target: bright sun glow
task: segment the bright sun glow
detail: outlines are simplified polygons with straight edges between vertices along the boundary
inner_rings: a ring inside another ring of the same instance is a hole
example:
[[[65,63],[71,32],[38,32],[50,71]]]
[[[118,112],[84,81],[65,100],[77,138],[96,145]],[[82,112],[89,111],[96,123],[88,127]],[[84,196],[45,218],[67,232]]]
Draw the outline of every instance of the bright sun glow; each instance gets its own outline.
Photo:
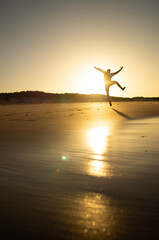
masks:
[[[73,78],[75,79],[77,84],[78,84],[78,91],[79,93],[90,94],[106,94],[105,92],[104,77],[102,73],[96,70],[95,70],[93,66],[89,67],[88,66],[80,70],[80,73],[78,72],[75,74]],[[110,88],[110,95],[113,96],[119,96],[124,93],[120,91],[122,90],[115,85]],[[119,80],[114,78],[114,79],[111,80]],[[117,78],[119,78],[120,76]]]
[[[90,94],[92,93],[97,94],[105,94],[104,85],[103,75],[97,71],[92,67],[85,69],[79,74],[79,72],[76,77],[75,76],[77,82],[79,86],[78,89],[79,89],[79,93],[83,93]]]

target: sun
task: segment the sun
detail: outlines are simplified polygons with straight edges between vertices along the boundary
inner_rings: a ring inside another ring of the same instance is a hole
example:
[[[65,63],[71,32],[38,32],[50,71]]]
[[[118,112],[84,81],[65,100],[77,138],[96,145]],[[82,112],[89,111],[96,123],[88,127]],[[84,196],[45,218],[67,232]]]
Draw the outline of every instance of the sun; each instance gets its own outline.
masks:
[[[105,89],[104,78],[103,74],[95,69],[94,70],[94,66],[85,66],[82,68],[81,66],[80,71],[81,72],[76,72],[74,76],[73,77],[76,87],[78,93],[89,94],[106,94]],[[113,85],[110,89],[109,93],[111,97],[112,96],[119,96],[121,95],[121,91],[117,86]],[[112,80],[117,80],[115,79],[114,79]]]
[[[79,93],[92,94],[105,94],[104,85],[103,75],[95,70],[94,67],[90,67],[85,69],[84,69],[76,76],[76,80],[78,85],[78,91]]]

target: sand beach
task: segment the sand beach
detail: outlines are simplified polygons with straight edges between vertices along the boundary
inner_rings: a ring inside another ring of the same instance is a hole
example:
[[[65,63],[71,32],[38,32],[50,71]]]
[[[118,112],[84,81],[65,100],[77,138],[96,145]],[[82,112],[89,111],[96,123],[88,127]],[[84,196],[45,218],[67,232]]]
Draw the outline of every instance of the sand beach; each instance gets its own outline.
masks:
[[[0,229],[3,239],[71,239],[75,240],[86,239],[102,240],[109,239],[113,240],[142,239],[159,239],[158,220],[159,209],[158,205],[159,199],[158,189],[159,185],[159,102],[148,102],[115,102],[111,108],[107,103],[75,103],[0,105],[0,190],[1,194],[0,203]]]

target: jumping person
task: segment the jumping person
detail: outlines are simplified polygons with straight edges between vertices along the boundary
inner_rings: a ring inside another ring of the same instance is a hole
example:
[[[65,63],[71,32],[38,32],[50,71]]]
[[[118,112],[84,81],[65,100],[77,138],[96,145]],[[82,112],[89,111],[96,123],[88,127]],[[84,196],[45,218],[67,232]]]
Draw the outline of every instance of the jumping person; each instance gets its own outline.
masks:
[[[109,69],[106,71],[103,70],[99,68],[95,67],[94,67],[95,69],[103,73],[104,75],[105,89],[108,99],[110,106],[112,106],[112,104],[110,100],[109,92],[109,88],[113,85],[115,84],[120,88],[123,90],[125,89],[125,87],[121,87],[121,85],[116,81],[112,81],[111,78],[115,75],[119,73],[123,68],[122,66],[118,71],[117,71],[113,73],[112,74],[110,69]]]

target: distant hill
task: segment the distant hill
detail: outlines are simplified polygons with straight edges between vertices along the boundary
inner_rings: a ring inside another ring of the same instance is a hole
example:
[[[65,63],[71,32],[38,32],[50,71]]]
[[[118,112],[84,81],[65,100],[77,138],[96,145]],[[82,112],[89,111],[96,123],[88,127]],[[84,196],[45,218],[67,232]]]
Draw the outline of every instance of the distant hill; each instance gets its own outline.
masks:
[[[40,91],[21,91],[23,92],[5,93],[0,93],[0,104],[4,104],[23,103],[55,103],[84,102],[103,102],[107,101],[107,97],[106,95],[96,94],[88,94],[68,93],[61,94],[55,93],[47,93]],[[111,97],[112,102],[134,101],[159,101],[159,97],[137,97],[129,98],[115,97]]]

